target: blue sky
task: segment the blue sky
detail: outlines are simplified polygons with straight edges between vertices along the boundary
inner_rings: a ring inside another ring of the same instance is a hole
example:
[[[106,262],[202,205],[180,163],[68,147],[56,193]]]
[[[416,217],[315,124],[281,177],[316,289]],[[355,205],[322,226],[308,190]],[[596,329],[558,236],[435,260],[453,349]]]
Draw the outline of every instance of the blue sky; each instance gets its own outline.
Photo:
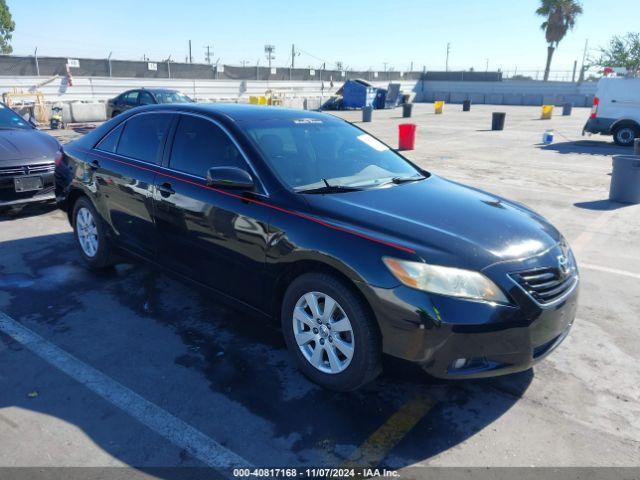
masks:
[[[440,69],[444,67],[447,41],[451,43],[450,68],[473,68],[484,70],[488,58],[490,69],[514,70],[535,70],[544,66],[546,51],[543,32],[538,28],[542,20],[533,14],[539,2],[535,0],[460,0],[456,1],[406,0],[364,1],[354,0],[295,1],[291,0],[176,1],[72,0],[7,0],[17,26],[12,43],[16,54],[31,54],[37,45],[39,55],[104,58],[113,50],[113,58],[138,59],[144,54],[158,61],[172,55],[172,59],[184,60],[190,38],[194,61],[204,62],[204,45],[213,45],[214,58],[228,64],[265,62],[264,43],[276,45],[276,66],[288,65],[292,42],[303,52],[296,60],[296,66],[319,66],[324,59],[330,67],[339,60],[348,67],[382,69],[384,61],[397,70],[407,70],[412,61],[417,68]],[[640,11],[637,0],[583,0],[584,14],[559,47],[551,68],[561,70],[571,70],[575,58],[580,61],[586,38],[592,48],[606,44],[611,35],[640,30]]]

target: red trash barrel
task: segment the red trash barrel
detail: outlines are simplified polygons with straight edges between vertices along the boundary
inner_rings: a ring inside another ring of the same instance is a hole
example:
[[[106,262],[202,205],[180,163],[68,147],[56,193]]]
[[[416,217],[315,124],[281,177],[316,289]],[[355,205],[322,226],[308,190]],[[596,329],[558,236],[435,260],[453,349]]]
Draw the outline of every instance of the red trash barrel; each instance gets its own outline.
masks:
[[[413,124],[399,124],[399,150],[413,150],[415,145],[415,138],[417,125]]]

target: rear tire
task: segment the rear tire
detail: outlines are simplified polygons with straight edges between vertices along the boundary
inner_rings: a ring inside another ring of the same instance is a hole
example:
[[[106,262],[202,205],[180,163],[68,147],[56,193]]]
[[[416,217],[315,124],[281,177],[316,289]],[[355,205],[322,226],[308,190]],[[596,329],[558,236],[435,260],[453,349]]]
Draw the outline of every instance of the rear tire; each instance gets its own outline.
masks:
[[[353,287],[343,280],[330,274],[320,273],[307,273],[295,279],[289,286],[284,296],[281,312],[281,319],[283,334],[288,347],[295,359],[297,366],[307,378],[325,388],[338,391],[353,391],[375,379],[381,371],[381,344],[380,335],[376,322],[364,301],[353,291]]]
[[[98,214],[90,200],[86,197],[80,197],[74,204],[72,217],[74,232],[74,236],[81,255],[86,264],[92,269],[101,269],[112,266],[115,263],[109,239],[106,235],[104,223]]]
[[[616,127],[613,131],[613,138],[615,143],[620,146],[633,146],[634,142],[634,139],[640,137],[640,129],[632,125],[621,125],[623,126]]]

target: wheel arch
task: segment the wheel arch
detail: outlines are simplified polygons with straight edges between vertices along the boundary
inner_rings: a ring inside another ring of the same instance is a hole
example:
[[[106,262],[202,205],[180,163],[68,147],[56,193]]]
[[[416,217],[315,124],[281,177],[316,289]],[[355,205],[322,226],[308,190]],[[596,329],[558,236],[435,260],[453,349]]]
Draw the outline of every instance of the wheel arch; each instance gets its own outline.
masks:
[[[368,312],[375,321],[379,333],[381,333],[379,321],[365,293],[362,289],[363,282],[355,272],[345,266],[338,266],[335,261],[331,261],[326,259],[310,258],[303,258],[290,263],[280,272],[276,279],[272,293],[271,313],[274,319],[279,321],[282,311],[282,305],[285,293],[289,285],[297,278],[307,273],[322,273],[331,275],[343,281],[350,289],[362,302]]]
[[[611,125],[610,130],[613,134],[618,128],[626,126],[631,126],[635,127],[639,132],[640,130],[640,123],[637,121],[633,119],[627,118],[623,118],[618,120]]]
[[[84,197],[89,198],[87,194],[82,190],[78,188],[73,188],[69,193],[66,199],[66,208],[65,208],[69,222],[73,226],[73,217],[72,219],[74,207],[79,198]]]

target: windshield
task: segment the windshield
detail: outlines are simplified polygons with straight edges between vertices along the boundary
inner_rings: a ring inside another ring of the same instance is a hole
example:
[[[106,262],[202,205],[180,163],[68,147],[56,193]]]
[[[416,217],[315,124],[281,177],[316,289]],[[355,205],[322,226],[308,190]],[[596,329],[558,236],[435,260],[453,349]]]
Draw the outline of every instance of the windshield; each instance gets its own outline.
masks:
[[[248,124],[245,129],[271,167],[290,188],[297,191],[311,190],[331,186],[368,188],[391,182],[395,179],[422,178],[422,174],[414,167],[395,152],[371,136],[346,122],[331,119],[307,118],[262,121]]]
[[[0,104],[0,129],[31,129],[32,127],[20,116],[8,108],[4,105]]]
[[[158,103],[191,103],[194,101],[187,96],[179,92],[173,91],[156,91],[154,93],[157,99]]]

